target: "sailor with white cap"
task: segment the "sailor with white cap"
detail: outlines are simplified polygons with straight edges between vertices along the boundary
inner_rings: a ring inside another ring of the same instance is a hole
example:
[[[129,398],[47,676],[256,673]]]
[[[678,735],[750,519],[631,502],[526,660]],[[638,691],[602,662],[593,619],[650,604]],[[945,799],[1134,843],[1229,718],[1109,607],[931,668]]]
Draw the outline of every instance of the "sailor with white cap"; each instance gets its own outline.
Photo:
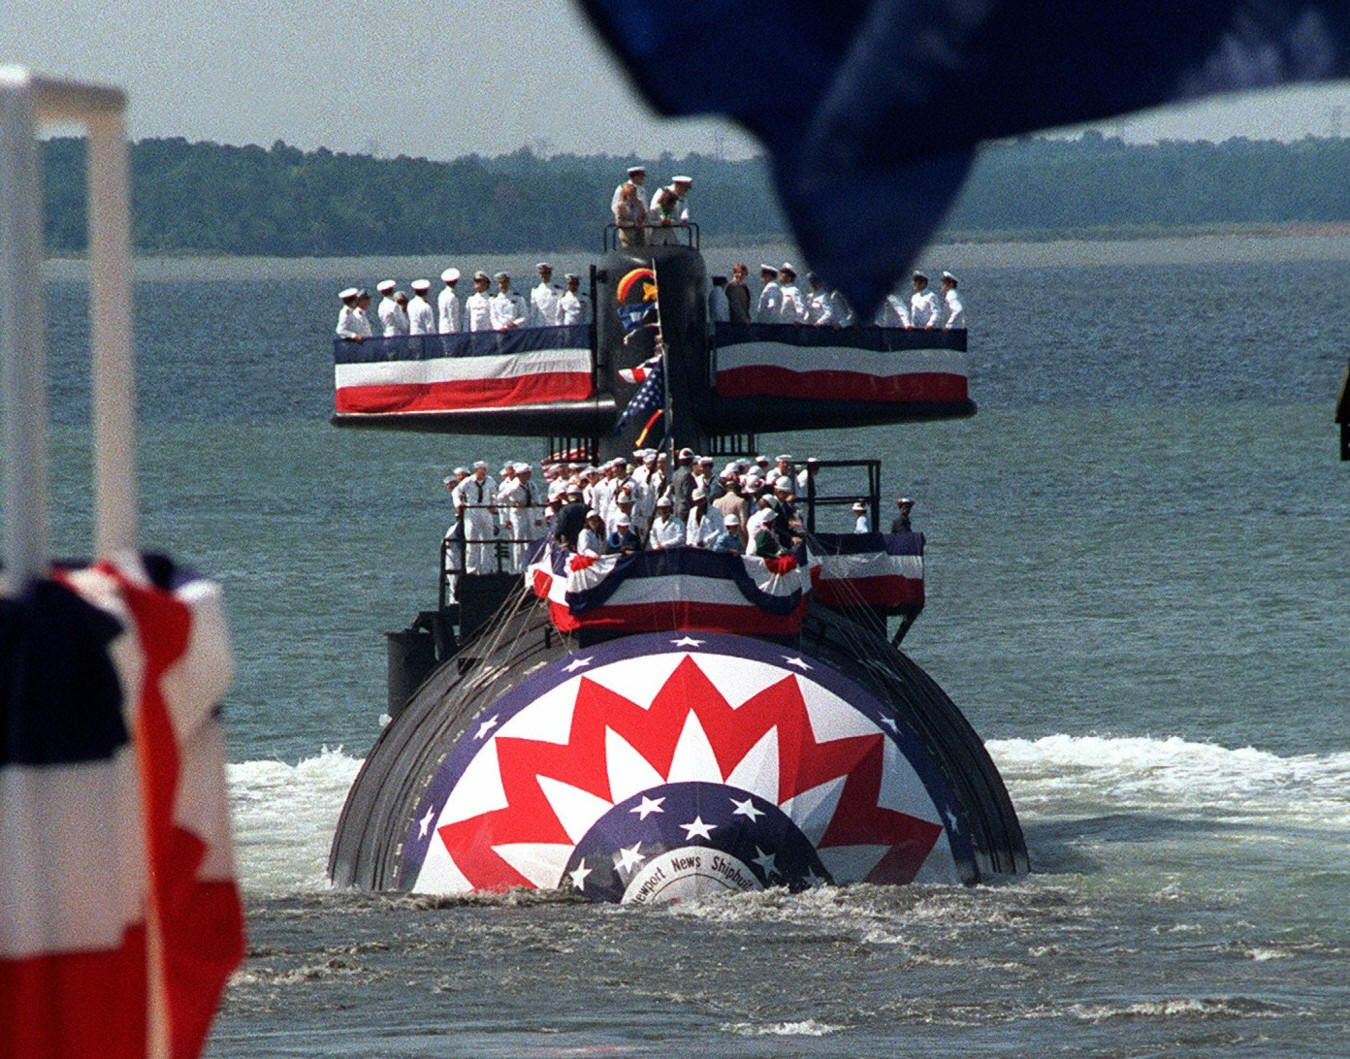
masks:
[[[577,274],[566,274],[565,278],[566,288],[558,299],[558,326],[573,326],[589,324],[591,319],[589,296],[579,290],[580,280]]]
[[[755,323],[779,323],[782,294],[778,280],[779,272],[774,266],[762,263],[759,270],[762,287],[755,315]]]
[[[795,268],[791,263],[785,262],[779,267],[778,276],[780,292],[779,323],[800,324],[807,322],[808,314],[805,299],[797,285]]]
[[[690,214],[687,202],[687,195],[693,182],[691,177],[679,175],[673,178],[671,183],[661,188],[652,198],[649,219],[653,227],[650,242],[656,245],[668,245],[676,242],[672,227],[689,225]]]
[[[471,332],[489,331],[493,329],[491,305],[491,298],[487,293],[490,282],[489,276],[481,270],[474,273],[474,291],[465,301],[464,308],[467,330]]]
[[[952,273],[944,270],[941,275],[941,285],[945,307],[945,315],[944,328],[965,330],[967,326],[963,304],[958,293],[958,280]]]
[[[937,327],[939,311],[936,295],[929,287],[928,275],[916,270],[912,277],[913,293],[910,300],[910,327],[929,329]]]
[[[624,186],[631,182],[636,188],[638,198],[645,210],[648,206],[649,200],[644,186],[646,171],[644,166],[638,164],[627,168],[626,180],[621,182],[617,185],[613,194],[610,209],[612,214],[619,202]]]
[[[511,278],[508,272],[502,271],[496,274],[496,281],[498,285],[498,291],[490,300],[492,328],[499,331],[514,329],[525,325],[528,313],[525,298],[511,290]]]
[[[335,331],[338,337],[344,340],[360,342],[369,336],[369,325],[359,313],[357,303],[359,292],[357,288],[349,287],[339,292],[338,296],[342,303]]]
[[[666,495],[658,498],[656,502],[656,514],[653,520],[648,540],[648,547],[652,550],[663,550],[667,548],[682,546],[685,542],[685,522],[673,513],[673,504],[670,496]]]
[[[438,329],[440,334],[454,334],[463,330],[463,307],[457,295],[456,287],[461,275],[460,270],[452,267],[441,272],[441,279],[445,286],[438,296]]]
[[[540,262],[535,266],[540,281],[531,289],[528,322],[531,327],[548,327],[557,326],[559,313],[558,304],[563,289],[552,282],[553,268],[548,262]]]
[[[464,528],[464,538],[466,543],[464,569],[468,574],[482,574],[495,572],[492,542],[497,533],[496,518],[496,484],[487,473],[487,463],[481,459],[474,462],[471,476],[464,479],[455,489],[453,494]]]
[[[871,533],[870,520],[867,514],[867,509],[865,504],[860,498],[852,505],[851,510],[855,516],[854,533]]]
[[[409,327],[407,314],[395,299],[396,282],[390,278],[379,282],[376,289],[382,296],[377,311],[383,330],[383,336],[387,338],[408,334]]]
[[[709,505],[708,493],[703,487],[697,487],[691,495],[691,506],[686,519],[686,544],[692,547],[709,548],[723,531],[723,516],[719,510]]]
[[[428,298],[430,283],[427,279],[420,278],[412,281],[410,285],[414,295],[408,309],[409,331],[410,335],[434,335],[436,331],[436,314]]]

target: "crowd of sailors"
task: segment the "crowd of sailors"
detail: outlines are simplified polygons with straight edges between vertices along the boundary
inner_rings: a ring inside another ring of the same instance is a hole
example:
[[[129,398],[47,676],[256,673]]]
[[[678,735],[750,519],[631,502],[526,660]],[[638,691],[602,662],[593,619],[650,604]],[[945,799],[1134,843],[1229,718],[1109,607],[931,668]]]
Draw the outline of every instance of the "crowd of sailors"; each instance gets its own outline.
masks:
[[[671,468],[665,452],[639,448],[630,460],[618,456],[598,466],[550,459],[536,468],[528,462],[507,462],[494,480],[485,460],[455,470],[443,480],[455,508],[455,520],[444,537],[450,545],[447,570],[472,574],[523,571],[533,542],[548,537],[575,555],[598,556],[684,546],[771,558],[793,549],[806,533],[803,505],[814,492],[811,481],[819,469],[815,458],[797,464],[791,454],[730,461],[717,473],[713,457],[680,449]],[[913,500],[900,496],[891,532],[909,532]],[[852,532],[872,532],[866,504],[860,499],[851,506]]]
[[[339,338],[358,342],[371,337],[395,338],[400,336],[441,335],[483,331],[504,331],[522,327],[548,327],[590,324],[593,314],[589,295],[581,289],[580,276],[566,273],[563,284],[554,283],[552,265],[541,261],[535,268],[540,281],[531,289],[528,299],[513,289],[510,274],[500,270],[492,279],[482,270],[473,273],[471,294],[461,300],[458,289],[462,273],[455,267],[445,269],[440,276],[443,286],[432,303],[431,282],[423,277],[410,281],[411,297],[389,278],[375,285],[381,297],[372,321],[370,291],[349,286],[338,294],[342,304],[335,331]],[[496,292],[488,293],[495,281]]]

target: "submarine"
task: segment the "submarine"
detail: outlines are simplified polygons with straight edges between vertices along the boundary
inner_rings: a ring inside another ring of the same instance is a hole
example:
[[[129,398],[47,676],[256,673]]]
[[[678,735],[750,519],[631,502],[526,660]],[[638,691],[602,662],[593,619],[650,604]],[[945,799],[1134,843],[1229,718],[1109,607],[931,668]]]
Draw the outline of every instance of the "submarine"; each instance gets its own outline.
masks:
[[[817,533],[817,517],[861,497],[879,528],[882,471],[879,460],[817,460],[799,483],[800,534],[781,554],[770,557],[690,547],[583,555],[556,539],[492,543],[488,568],[467,569],[462,540],[440,544],[436,599],[403,630],[387,633],[388,718],[351,787],[333,838],[327,871],[335,887],[444,895],[523,888],[564,891],[596,902],[655,903],[732,891],[857,883],[980,883],[1029,871],[1024,836],[1007,790],[976,732],[942,688],[900,649],[904,632],[924,608],[922,533]],[[975,414],[965,370],[966,331],[708,322],[708,277],[695,224],[668,245],[622,246],[612,225],[588,277],[595,321],[582,325],[335,342],[335,426],[537,438],[549,459],[595,463],[630,454],[651,436],[671,456],[687,451],[729,459],[754,456],[759,433],[957,418]]]

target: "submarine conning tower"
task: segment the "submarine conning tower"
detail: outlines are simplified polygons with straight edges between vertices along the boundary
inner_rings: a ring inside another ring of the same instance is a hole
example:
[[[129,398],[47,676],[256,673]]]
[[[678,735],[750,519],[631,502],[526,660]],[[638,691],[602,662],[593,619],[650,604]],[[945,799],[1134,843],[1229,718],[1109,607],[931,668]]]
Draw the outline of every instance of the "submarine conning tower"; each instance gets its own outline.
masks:
[[[816,533],[813,517],[797,545],[771,558],[685,546],[597,555],[577,553],[546,537],[522,554],[497,544],[498,571],[470,574],[455,566],[453,540],[440,548],[438,606],[391,640],[390,716],[354,783],[334,837],[328,869],[335,885],[446,895],[518,887],[568,890],[596,901],[650,903],[730,891],[857,882],[976,882],[1027,871],[1025,841],[1006,789],[978,736],[945,693],[886,636],[886,614],[916,615],[923,605],[923,534]],[[550,450],[628,456],[642,436],[666,450],[751,455],[757,432],[959,417],[973,414],[964,367],[966,332],[708,322],[706,269],[692,225],[683,244],[620,249],[608,232],[604,257],[589,272],[595,320],[592,325],[335,343],[337,425],[547,438]],[[878,524],[878,461],[821,461],[866,471],[873,526]]]

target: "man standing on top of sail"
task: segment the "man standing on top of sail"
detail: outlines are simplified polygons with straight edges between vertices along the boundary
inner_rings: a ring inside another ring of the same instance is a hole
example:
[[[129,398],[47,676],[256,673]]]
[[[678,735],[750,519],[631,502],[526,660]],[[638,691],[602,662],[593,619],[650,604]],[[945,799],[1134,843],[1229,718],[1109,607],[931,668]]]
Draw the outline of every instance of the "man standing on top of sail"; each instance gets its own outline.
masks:
[[[941,284],[945,306],[945,315],[944,328],[965,330],[967,326],[963,305],[958,293],[958,282],[955,276],[946,270],[941,275]]]
[[[438,297],[439,332],[443,334],[454,334],[463,330],[463,308],[457,296],[456,285],[460,278],[460,271],[456,268],[448,268],[440,274],[445,286]]]
[[[612,214],[617,207],[626,184],[631,182],[635,187],[638,200],[643,206],[644,211],[649,207],[648,197],[644,187],[646,171],[643,165],[635,165],[627,168],[627,179],[617,185],[613,194],[610,209]]]
[[[464,307],[468,331],[475,332],[493,330],[491,307],[491,299],[487,292],[490,280],[485,272],[479,271],[474,274],[474,293],[467,298]]]
[[[525,324],[527,317],[527,309],[524,298],[510,289],[511,282],[509,274],[504,271],[497,273],[498,292],[490,300],[492,329],[501,331],[518,328]]]
[[[410,285],[415,294],[409,308],[409,334],[414,335],[434,335],[436,331],[436,314],[428,299],[430,283],[427,279],[415,279]]]
[[[558,326],[570,326],[590,324],[590,298],[579,290],[579,277],[573,273],[565,276],[566,289],[558,301]]]
[[[553,268],[548,262],[539,262],[536,267],[540,282],[533,287],[530,293],[529,326],[536,327],[550,327],[558,325],[558,302],[563,290],[552,282]]]
[[[922,271],[914,271],[912,279],[914,292],[910,300],[910,326],[917,329],[931,329],[937,327],[939,310],[936,296],[928,286],[928,277]]]
[[[785,261],[780,267],[778,274],[780,294],[779,322],[793,324],[805,323],[808,315],[804,297],[797,285],[795,268]]]
[[[755,316],[755,323],[779,323],[782,297],[778,277],[779,271],[770,264],[761,264],[759,272],[762,285]]]
[[[653,225],[650,242],[655,245],[672,245],[677,241],[672,227],[687,226],[691,220],[687,201],[687,195],[692,185],[692,178],[687,176],[675,176],[671,183],[659,189],[652,199],[648,221]]]

